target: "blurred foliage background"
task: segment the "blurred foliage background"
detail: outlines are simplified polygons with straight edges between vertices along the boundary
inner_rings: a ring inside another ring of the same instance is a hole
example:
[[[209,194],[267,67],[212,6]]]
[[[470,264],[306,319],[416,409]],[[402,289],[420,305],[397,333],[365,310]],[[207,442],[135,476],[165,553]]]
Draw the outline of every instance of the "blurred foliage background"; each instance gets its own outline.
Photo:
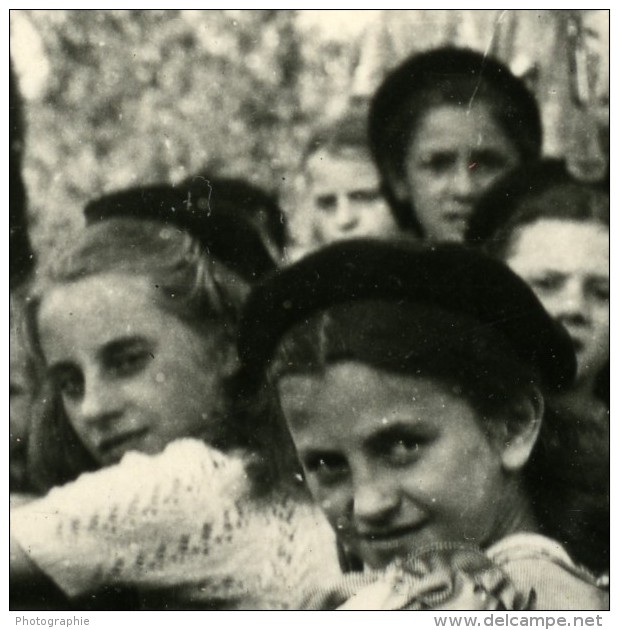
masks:
[[[370,31],[396,11],[193,10],[15,10],[11,12],[12,51],[23,96],[26,131],[23,171],[27,190],[31,236],[40,268],[45,269],[56,251],[61,251],[83,225],[81,210],[87,200],[109,191],[139,183],[176,182],[204,168],[223,174],[241,176],[278,194],[289,217],[292,233],[299,242],[305,238],[299,176],[301,154],[315,122],[343,108],[354,91],[354,77]]]

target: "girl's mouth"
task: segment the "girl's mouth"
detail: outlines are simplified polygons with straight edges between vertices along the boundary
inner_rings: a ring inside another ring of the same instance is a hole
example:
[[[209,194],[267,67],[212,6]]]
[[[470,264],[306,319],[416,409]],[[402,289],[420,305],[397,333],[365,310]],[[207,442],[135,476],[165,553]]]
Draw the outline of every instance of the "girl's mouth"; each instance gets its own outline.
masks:
[[[359,538],[365,542],[376,543],[386,542],[394,540],[398,540],[402,538],[418,532],[422,525],[420,522],[419,524],[409,525],[389,529],[363,532],[358,533]]]
[[[129,450],[140,450],[130,448],[133,446],[137,447],[143,438],[148,432],[147,428],[137,430],[133,430],[126,432],[117,434],[107,438],[103,439],[100,443],[98,448],[99,452],[108,457],[113,454],[122,454]]]
[[[386,565],[398,557],[407,555],[410,551],[418,546],[420,534],[424,527],[423,523],[413,525],[357,534],[357,549],[359,554],[368,565],[376,568]]]

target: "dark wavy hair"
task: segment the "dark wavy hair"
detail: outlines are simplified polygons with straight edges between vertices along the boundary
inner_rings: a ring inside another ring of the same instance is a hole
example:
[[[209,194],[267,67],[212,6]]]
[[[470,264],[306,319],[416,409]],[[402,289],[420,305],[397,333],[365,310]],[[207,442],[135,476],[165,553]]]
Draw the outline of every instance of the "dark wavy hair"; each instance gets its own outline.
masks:
[[[537,102],[522,80],[513,75],[507,66],[484,54],[464,48],[444,47],[411,56],[389,73],[372,98],[369,117],[369,139],[374,159],[381,173],[385,197],[389,199],[400,227],[424,234],[410,202],[402,203],[394,194],[392,182],[394,178],[403,178],[405,164],[411,139],[421,118],[431,109],[445,105],[467,108],[474,102],[486,105],[495,121],[516,146],[520,161],[525,162],[539,158],[542,146],[542,126]]]
[[[186,232],[156,221],[126,218],[111,218],[88,227],[71,250],[58,261],[47,278],[35,289],[28,314],[31,345],[44,361],[38,340],[37,316],[39,307],[47,291],[58,285],[69,284],[91,276],[108,272],[117,272],[148,277],[157,286],[158,306],[176,317],[204,336],[215,336],[216,343],[235,346],[238,323],[243,302],[249,290],[248,283],[209,253],[199,240]],[[72,480],[84,472],[97,469],[97,464],[82,445],[66,415],[59,395],[50,379],[45,379],[34,416],[29,449],[29,465],[33,483],[42,492]],[[220,417],[219,432],[212,444],[223,450],[240,447],[248,448],[257,455],[256,479],[272,480],[276,472],[276,460],[264,451],[272,449],[274,437],[256,433],[257,422],[247,419],[257,413],[268,413],[268,404],[264,401],[256,407],[256,400],[249,404],[238,397],[234,379],[224,382],[222,409],[216,410]]]
[[[321,150],[337,155],[350,150],[370,155],[370,151],[367,122],[367,113],[359,108],[352,107],[341,113],[337,117],[322,121],[314,130],[306,145],[302,161],[304,165],[310,157]]]

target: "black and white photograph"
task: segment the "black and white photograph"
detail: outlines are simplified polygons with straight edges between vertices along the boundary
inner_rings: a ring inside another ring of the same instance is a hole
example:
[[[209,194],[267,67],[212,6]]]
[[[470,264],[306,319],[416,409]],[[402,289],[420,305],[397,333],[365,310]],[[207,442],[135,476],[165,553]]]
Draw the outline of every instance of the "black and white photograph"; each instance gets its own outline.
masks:
[[[202,628],[223,611],[418,611],[405,627],[522,625],[611,627],[610,550],[610,9],[10,9],[9,14],[9,329],[9,626],[129,627],[145,621]]]

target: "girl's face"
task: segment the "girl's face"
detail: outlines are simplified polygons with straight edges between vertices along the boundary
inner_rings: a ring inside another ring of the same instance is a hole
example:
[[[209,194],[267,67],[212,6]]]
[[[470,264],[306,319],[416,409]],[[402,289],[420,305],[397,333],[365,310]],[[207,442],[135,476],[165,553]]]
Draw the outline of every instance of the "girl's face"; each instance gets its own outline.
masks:
[[[378,173],[369,156],[360,151],[343,152],[337,155],[324,150],[316,153],[308,160],[307,168],[313,223],[318,240],[323,244],[353,237],[385,237],[394,236],[398,231],[397,225],[387,203],[381,193]]]
[[[323,375],[287,375],[279,381],[279,392],[283,410],[305,472],[308,485],[344,544],[359,555],[370,567],[380,567],[420,546],[446,540],[485,544],[510,531],[516,502],[503,463],[505,447],[491,441],[481,428],[471,405],[436,380],[389,373],[355,361],[330,364]]]
[[[609,359],[609,228],[597,222],[583,222],[555,219],[541,219],[519,229],[514,237],[510,252],[506,259],[507,264],[530,285],[549,313],[565,327],[573,340],[577,358],[579,382],[592,382]]]
[[[164,311],[158,305],[157,287],[145,277],[111,273],[93,276],[51,289],[41,304],[38,320],[40,342],[50,375],[57,385],[69,420],[86,448],[100,465],[114,464],[127,452],[133,450],[151,454],[159,452],[171,441],[179,437],[198,436],[208,439],[215,431],[213,413],[220,401],[220,386],[224,360],[214,339],[205,339],[175,316]]]
[[[465,233],[474,204],[495,181],[517,165],[520,160],[517,148],[494,119],[486,105],[479,103],[469,107],[444,105],[431,108],[421,117],[411,138],[405,163],[405,182],[399,185],[401,197],[410,201],[427,238],[434,241],[463,241]]]

